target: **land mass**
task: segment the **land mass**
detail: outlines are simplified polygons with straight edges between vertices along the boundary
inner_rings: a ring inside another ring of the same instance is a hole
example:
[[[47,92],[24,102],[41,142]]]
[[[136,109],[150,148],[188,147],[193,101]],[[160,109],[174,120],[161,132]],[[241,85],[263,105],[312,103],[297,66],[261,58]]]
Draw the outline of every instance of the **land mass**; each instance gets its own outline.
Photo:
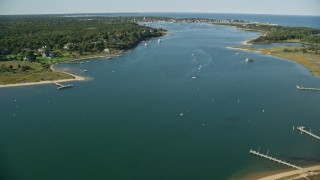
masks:
[[[177,23],[202,23],[231,26],[244,30],[258,32],[262,34],[259,38],[247,41],[250,43],[298,42],[304,45],[300,47],[295,47],[263,48],[257,49],[252,46],[233,46],[232,48],[255,51],[295,61],[305,66],[316,76],[320,76],[319,64],[320,44],[320,29],[305,27],[286,27],[263,23],[253,23],[245,20],[229,19],[183,18],[157,17],[117,17],[81,16],[36,15],[32,16],[0,16],[0,84],[10,84],[42,81],[47,80],[70,79],[75,78],[61,72],[53,72],[48,68],[53,64],[76,59],[99,57],[111,57],[135,46],[145,40],[166,34],[166,30],[147,27],[148,23],[158,22]],[[21,61],[20,65],[17,61]],[[30,64],[26,62],[35,63]]]
[[[304,52],[302,51],[306,48],[302,47],[299,47],[285,46],[270,48],[257,48],[253,46],[233,46],[229,47],[229,48],[241,50],[246,50],[250,51],[259,52],[266,55],[269,55],[294,61],[304,66],[314,75],[319,77],[320,75],[320,55],[316,54],[312,51]]]
[[[306,67],[312,74],[316,76],[320,76],[320,29],[311,28],[307,27],[285,27],[276,25],[272,25],[255,23],[249,23],[247,24],[229,24],[239,29],[247,31],[253,31],[261,33],[262,35],[255,39],[249,40],[244,42],[244,45],[240,46],[232,46],[228,48],[230,48],[253,51],[262,53],[262,54],[274,56],[294,61]],[[294,46],[278,45],[277,47],[269,48],[257,48],[251,45],[254,44],[270,44],[273,43],[301,43],[301,46]]]
[[[272,174],[267,173],[255,174],[245,177],[245,179],[250,180],[256,180],[254,179],[263,180],[276,180],[274,179],[281,180],[290,180],[288,179],[302,180],[307,179],[312,180],[316,180],[320,178],[320,165],[315,165],[313,166],[305,167],[304,170],[297,170],[281,171],[276,173],[272,172],[269,172]]]
[[[66,73],[53,71],[50,69],[51,65],[62,62],[78,59],[100,57],[105,57],[109,58],[113,56],[118,55],[124,51],[134,47],[141,42],[156,37],[166,34],[166,30],[152,28],[141,25],[135,22],[134,18],[120,17],[69,17],[54,15],[36,15],[32,16],[0,16],[0,85],[13,84],[23,84],[32,82],[51,81],[65,79],[70,80],[75,79],[75,76]]]

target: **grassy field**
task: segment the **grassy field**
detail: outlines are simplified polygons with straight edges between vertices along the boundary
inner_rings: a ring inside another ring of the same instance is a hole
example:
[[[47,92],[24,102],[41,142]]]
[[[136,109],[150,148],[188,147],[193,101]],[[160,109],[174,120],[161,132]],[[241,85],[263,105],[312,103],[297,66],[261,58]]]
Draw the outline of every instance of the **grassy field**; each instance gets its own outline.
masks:
[[[258,49],[252,46],[232,46],[231,48],[241,49],[245,50],[254,51],[258,51],[262,53],[263,54],[274,56],[290,60],[297,62],[302,65],[309,69],[309,70],[313,75],[318,76],[320,77],[320,55],[316,55],[316,54],[312,52],[308,52],[304,53],[299,50],[303,47],[286,47],[266,48]],[[291,52],[285,52],[287,51],[285,50],[289,51]]]
[[[0,83],[1,85],[8,84],[13,84],[31,82],[37,82],[49,80],[71,79],[75,77],[72,76],[61,72],[54,72],[50,69],[49,68],[45,68],[39,63],[34,63],[26,61],[3,61],[5,62],[0,62],[0,68],[1,66],[5,66],[7,67],[11,65],[13,67],[13,71],[11,72],[1,72],[0,75]],[[29,70],[23,71],[20,70],[19,65],[22,66],[28,66],[32,69]]]
[[[64,51],[60,51],[60,56],[55,58],[47,58],[38,56],[36,62],[22,61],[17,60],[5,61],[0,61],[0,67],[2,66],[9,67],[10,65],[13,66],[12,72],[0,72],[0,85],[9,84],[13,84],[31,82],[37,82],[49,80],[71,79],[75,77],[69,75],[62,72],[52,72],[52,70],[48,68],[44,68],[41,64],[48,64],[46,65],[53,64],[73,60],[100,57],[109,57],[120,54],[124,51],[118,50],[112,50],[112,53],[107,53],[87,52],[80,55],[78,52],[72,52],[72,53]],[[18,54],[16,55],[10,54],[12,55],[7,55],[7,58],[11,57],[12,58],[20,59],[22,56]],[[23,72],[19,66],[28,66],[32,69]]]

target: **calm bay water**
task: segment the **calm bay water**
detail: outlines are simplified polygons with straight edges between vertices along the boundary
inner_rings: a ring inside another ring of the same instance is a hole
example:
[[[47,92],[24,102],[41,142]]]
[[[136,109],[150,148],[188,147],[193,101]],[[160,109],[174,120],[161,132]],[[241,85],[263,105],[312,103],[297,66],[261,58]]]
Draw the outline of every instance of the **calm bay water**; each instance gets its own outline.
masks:
[[[0,179],[166,179],[226,179],[256,171],[277,169],[281,166],[250,156],[248,152],[252,148],[265,152],[269,150],[269,154],[298,165],[320,163],[320,148],[319,143],[292,130],[292,126],[304,125],[319,133],[320,125],[319,116],[320,94],[315,92],[296,91],[295,85],[300,84],[307,87],[320,87],[320,79],[311,75],[306,68],[291,61],[249,52],[232,50],[224,47],[235,45],[240,45],[242,41],[255,37],[256,33],[244,32],[229,27],[209,25],[189,24],[151,24],[155,27],[164,27],[170,31],[159,44],[155,38],[146,47],[142,44],[121,57],[108,60],[102,58],[93,60],[82,65],[58,65],[57,68],[91,77],[92,80],[85,82],[74,82],[75,87],[60,91],[49,85],[34,86],[5,89],[0,89]],[[246,57],[254,59],[254,63],[249,64],[243,63]],[[81,69],[87,69],[88,73],[83,73]],[[192,76],[199,77],[192,80]]]

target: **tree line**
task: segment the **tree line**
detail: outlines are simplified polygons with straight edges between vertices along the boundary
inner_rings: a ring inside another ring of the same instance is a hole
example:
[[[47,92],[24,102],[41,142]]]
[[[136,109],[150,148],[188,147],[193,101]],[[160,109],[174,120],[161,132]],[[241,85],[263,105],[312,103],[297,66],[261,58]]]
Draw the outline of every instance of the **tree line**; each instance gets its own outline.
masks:
[[[154,37],[160,36],[164,34],[164,30],[160,29],[156,29],[139,25],[133,22],[132,18],[122,17],[67,17],[43,15],[36,15],[32,16],[0,16],[0,55],[24,53],[31,50],[37,50],[44,46],[52,51],[57,50],[63,50],[83,52],[99,52],[107,48],[123,50],[133,47],[143,40]]]
[[[292,40],[299,40],[304,43],[316,44],[320,44],[320,29],[318,29],[307,27],[287,27],[275,25],[252,24],[251,24],[238,24],[237,27],[240,28],[247,30],[258,31],[264,33],[264,35],[257,38],[251,41],[253,43],[269,43],[285,41]]]

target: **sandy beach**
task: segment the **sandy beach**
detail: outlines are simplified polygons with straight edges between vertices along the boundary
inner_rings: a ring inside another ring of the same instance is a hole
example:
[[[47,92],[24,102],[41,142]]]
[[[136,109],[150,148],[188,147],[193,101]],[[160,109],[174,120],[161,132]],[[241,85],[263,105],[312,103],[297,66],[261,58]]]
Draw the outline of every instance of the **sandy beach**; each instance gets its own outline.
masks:
[[[245,51],[252,52],[262,53],[261,52],[261,51],[254,50],[250,50],[241,48],[231,47],[229,46],[225,48],[230,49]]]
[[[75,77],[71,79],[63,79],[59,80],[47,81],[31,82],[25,83],[12,84],[0,85],[0,88],[19,87],[22,86],[41,85],[43,84],[60,83],[64,82],[79,81],[83,81],[87,79],[85,78],[84,77],[73,74],[66,72],[60,71],[56,71],[53,66],[52,64],[50,67],[50,68],[52,71],[57,72],[61,72],[69,75]]]
[[[244,45],[253,45],[251,43],[247,43],[251,40],[246,40],[241,43]]]
[[[301,177],[300,178],[306,177],[310,175],[314,175],[320,173],[314,173],[314,171],[320,171],[320,165],[317,165],[313,166],[304,168],[304,170],[297,170],[282,172],[277,174],[264,177],[258,179],[261,180],[271,180],[283,178],[290,176],[291,176],[295,175],[296,177],[295,178]]]
[[[292,176],[292,178],[296,178],[309,176],[312,175],[319,174],[320,172],[315,173],[309,171],[320,171],[320,165],[315,165],[311,166],[308,166],[304,167],[304,170],[294,170],[290,169],[280,170],[276,170],[264,172],[259,172],[250,174],[240,179],[251,180],[272,180],[284,178],[289,178],[287,177]],[[233,177],[232,179],[234,179]]]
[[[58,83],[76,81],[81,81],[88,80],[88,78],[87,78],[73,74],[66,72],[62,71],[58,71],[54,69],[54,65],[51,65],[50,68],[53,72],[60,72],[75,77],[71,79],[65,79],[49,81],[30,82],[24,83],[10,84],[0,85],[0,89],[1,88],[18,87],[23,86],[40,85],[45,84]],[[121,52],[107,55],[103,56],[92,56],[79,58],[73,59],[64,62],[70,62],[83,60],[101,58],[111,58],[115,56],[120,56],[124,53],[122,50]]]

